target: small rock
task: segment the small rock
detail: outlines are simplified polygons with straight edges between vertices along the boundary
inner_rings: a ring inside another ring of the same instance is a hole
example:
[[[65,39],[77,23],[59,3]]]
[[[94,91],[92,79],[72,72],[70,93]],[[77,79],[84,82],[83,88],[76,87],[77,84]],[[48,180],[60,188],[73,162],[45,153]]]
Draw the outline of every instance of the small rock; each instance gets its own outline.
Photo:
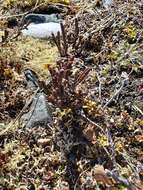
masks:
[[[38,76],[35,72],[30,69],[26,69],[25,68],[24,73],[28,86],[29,87],[33,89],[37,89],[38,86],[39,88],[38,80]]]
[[[49,14],[51,15],[43,14],[36,14],[32,13],[34,14],[29,14],[25,16],[24,21],[24,23],[29,23],[27,22],[38,24],[43,23],[47,23],[51,22],[60,23],[60,21],[62,21],[59,15],[57,14]]]
[[[24,36],[30,36],[36,38],[46,39],[52,36],[52,32],[55,35],[57,35],[58,32],[62,33],[61,32],[61,27],[59,23],[49,22],[49,23],[33,24],[28,25],[27,29],[24,29],[21,31]]]
[[[33,101],[29,109],[29,112],[23,115],[21,118],[22,124],[23,122],[26,126],[27,127],[32,128],[30,127],[41,126],[47,126],[47,124],[52,122],[52,110],[50,106],[47,101],[46,96],[44,93],[38,93],[33,99]]]

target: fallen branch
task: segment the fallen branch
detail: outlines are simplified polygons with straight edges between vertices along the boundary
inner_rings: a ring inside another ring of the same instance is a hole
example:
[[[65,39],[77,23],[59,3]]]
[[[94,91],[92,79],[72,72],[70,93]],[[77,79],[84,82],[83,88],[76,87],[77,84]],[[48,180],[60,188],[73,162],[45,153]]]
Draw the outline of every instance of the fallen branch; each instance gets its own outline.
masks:
[[[124,87],[125,83],[127,80],[128,79],[124,79],[122,82],[122,84],[120,88],[119,87],[119,91],[118,89],[115,93],[110,99],[103,107],[104,110],[117,96],[121,93],[121,92]]]
[[[132,108],[137,111],[143,116],[143,112],[138,106],[134,105],[133,104]]]

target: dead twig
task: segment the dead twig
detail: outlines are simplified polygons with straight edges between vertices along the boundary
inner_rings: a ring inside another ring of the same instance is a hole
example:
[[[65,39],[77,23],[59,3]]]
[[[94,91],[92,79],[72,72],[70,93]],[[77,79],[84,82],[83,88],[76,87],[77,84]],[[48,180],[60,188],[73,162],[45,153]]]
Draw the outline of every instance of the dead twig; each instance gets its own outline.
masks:
[[[133,104],[132,108],[137,111],[143,116],[143,112],[138,106],[134,105]]]
[[[101,90],[102,88],[101,79],[98,73],[96,73],[99,84],[99,88],[98,86],[99,91],[98,89],[99,96],[100,102],[102,98],[102,94]]]
[[[61,28],[63,41],[63,44],[64,56],[67,56],[68,52],[68,48],[67,37],[65,29],[63,23],[61,23]]]
[[[73,50],[76,46],[76,43],[79,37],[79,30],[78,21],[76,17],[75,19],[75,33],[74,31],[75,35],[74,33],[75,37],[74,35],[74,41],[72,46]]]
[[[106,134],[102,127],[96,123],[86,116],[83,110],[81,112],[81,116],[85,119],[90,123],[97,127],[98,128],[106,135]]]
[[[110,149],[111,159],[112,157],[113,167],[117,170],[115,171],[119,171],[117,169],[117,165],[115,155],[115,148],[113,140],[109,127],[107,127],[107,136]]]
[[[121,93],[121,92],[125,85],[125,83],[127,80],[128,79],[124,79],[122,82],[121,87],[120,86],[119,91],[118,89],[115,93],[110,99],[103,107],[104,110],[117,96]]]
[[[90,68],[86,68],[83,72],[80,73],[78,78],[76,80],[75,85],[76,87],[79,83],[83,82],[83,81],[90,71],[91,69]]]
[[[68,54],[68,48],[67,37],[65,29],[63,23],[61,23],[61,35],[59,31],[57,34],[57,36],[55,36],[52,32],[52,37],[54,42],[56,45],[61,56],[62,57],[66,57]],[[61,37],[62,35],[62,39],[61,41]]]
[[[81,173],[80,174],[77,179],[75,183],[74,190],[78,189],[77,188],[77,184],[81,176],[89,170],[89,168],[88,168]]]

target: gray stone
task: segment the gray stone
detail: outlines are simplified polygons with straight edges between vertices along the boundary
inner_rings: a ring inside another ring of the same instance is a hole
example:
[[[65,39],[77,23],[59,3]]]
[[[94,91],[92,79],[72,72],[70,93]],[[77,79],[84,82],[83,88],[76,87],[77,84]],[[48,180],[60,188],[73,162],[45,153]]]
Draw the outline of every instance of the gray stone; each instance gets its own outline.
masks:
[[[33,101],[29,109],[28,113],[25,113],[21,118],[22,123],[27,127],[43,126],[47,126],[47,124],[52,122],[52,109],[50,105],[49,105],[47,101],[46,96],[44,93],[41,92],[37,94],[33,99]]]
[[[36,14],[32,13],[27,15],[24,17],[24,23],[30,22],[31,24],[31,22],[36,24],[45,23],[51,22],[60,23],[61,20],[62,22],[62,20],[59,15],[55,14],[45,15],[47,14]]]
[[[46,39],[52,36],[52,32],[55,35],[57,35],[58,32],[62,33],[61,32],[61,28],[60,23],[48,22],[50,23],[48,23],[32,24],[28,25],[27,29],[24,29],[21,31],[24,36],[30,36],[36,38]]]

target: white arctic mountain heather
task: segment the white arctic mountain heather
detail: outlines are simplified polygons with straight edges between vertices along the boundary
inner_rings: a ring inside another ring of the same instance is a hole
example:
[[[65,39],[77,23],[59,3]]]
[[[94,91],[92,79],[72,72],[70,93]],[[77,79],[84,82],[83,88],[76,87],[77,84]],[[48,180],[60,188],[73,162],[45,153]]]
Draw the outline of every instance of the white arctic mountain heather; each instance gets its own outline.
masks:
[[[50,23],[45,23],[35,24],[31,23],[33,24],[28,25],[27,29],[23,29],[22,32],[23,35],[25,36],[29,36],[37,38],[41,38],[45,39],[51,37],[52,33],[56,35],[58,31],[61,32],[61,30],[60,23],[48,22]]]

